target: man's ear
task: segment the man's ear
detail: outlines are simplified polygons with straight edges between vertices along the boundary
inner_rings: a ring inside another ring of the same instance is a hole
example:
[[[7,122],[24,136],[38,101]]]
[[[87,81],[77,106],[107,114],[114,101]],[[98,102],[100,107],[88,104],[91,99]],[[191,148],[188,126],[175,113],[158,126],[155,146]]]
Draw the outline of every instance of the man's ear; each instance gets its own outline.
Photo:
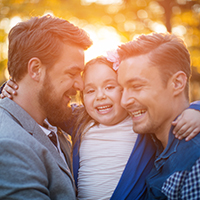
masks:
[[[172,81],[174,93],[174,95],[177,95],[184,91],[187,83],[187,78],[186,74],[182,71],[179,71],[175,73],[172,77]]]
[[[34,81],[39,81],[40,79],[42,67],[42,63],[41,63],[40,59],[36,58],[38,57],[34,57],[30,59],[28,63],[28,73],[32,79],[36,80]]]

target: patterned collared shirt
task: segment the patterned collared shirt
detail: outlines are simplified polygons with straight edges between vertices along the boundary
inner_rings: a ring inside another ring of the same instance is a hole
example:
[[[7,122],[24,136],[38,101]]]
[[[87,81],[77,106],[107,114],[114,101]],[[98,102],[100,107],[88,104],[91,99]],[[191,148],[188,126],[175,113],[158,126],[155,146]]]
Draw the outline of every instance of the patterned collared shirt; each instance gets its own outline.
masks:
[[[199,200],[200,198],[200,157],[193,166],[191,170],[190,171],[186,171],[176,172],[171,175],[164,183],[162,187],[162,192],[166,195],[168,199],[173,200],[180,200],[178,199],[187,200]],[[180,189],[181,187],[181,191]]]

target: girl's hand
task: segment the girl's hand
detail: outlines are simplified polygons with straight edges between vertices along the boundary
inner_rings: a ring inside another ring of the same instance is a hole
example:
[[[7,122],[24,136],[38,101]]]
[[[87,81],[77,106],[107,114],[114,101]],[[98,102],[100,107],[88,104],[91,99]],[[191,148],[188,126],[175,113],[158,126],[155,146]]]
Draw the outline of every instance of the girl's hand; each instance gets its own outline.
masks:
[[[17,93],[18,86],[14,81],[10,79],[10,81],[9,79],[3,88],[1,95],[2,100],[4,97],[9,97],[7,98],[13,99],[13,96],[18,94]]]
[[[175,126],[173,132],[174,135],[175,133],[175,137],[181,140],[181,139],[186,138],[185,140],[188,141],[196,136],[200,131],[200,111],[193,109],[186,109],[176,120],[172,122],[172,125]]]

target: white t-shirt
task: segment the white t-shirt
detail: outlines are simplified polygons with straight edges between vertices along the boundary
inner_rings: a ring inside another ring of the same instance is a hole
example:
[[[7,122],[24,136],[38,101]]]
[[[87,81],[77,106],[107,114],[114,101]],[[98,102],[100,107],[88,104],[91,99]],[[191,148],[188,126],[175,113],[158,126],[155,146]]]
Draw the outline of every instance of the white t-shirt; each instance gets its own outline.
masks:
[[[80,155],[80,167],[78,173],[78,199],[90,200],[95,200],[110,199],[117,185],[125,167],[133,148],[137,138],[137,134],[133,132],[132,127],[132,121],[130,117],[128,117],[120,123],[116,125],[112,126],[107,126],[101,125],[93,127],[84,135],[81,143],[79,155]]]

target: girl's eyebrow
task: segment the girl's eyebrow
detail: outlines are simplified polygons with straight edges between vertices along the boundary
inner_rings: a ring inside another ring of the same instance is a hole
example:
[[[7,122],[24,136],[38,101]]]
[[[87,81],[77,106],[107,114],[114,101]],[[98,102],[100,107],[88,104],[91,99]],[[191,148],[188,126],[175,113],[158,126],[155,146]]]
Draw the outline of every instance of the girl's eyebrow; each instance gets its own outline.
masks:
[[[117,82],[117,80],[113,78],[109,79],[107,79],[103,82],[105,83],[110,82],[112,81]]]

